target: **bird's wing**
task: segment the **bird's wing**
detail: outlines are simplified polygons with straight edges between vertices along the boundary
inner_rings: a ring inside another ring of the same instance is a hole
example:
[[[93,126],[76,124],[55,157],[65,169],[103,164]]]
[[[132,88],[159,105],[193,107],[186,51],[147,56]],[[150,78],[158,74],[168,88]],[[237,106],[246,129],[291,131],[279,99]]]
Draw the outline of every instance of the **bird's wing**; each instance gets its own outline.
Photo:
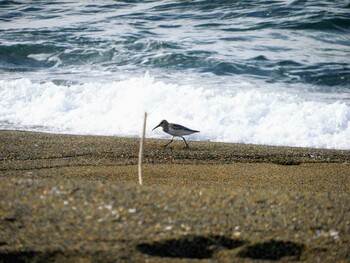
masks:
[[[172,124],[171,126],[173,130],[174,130],[181,131],[179,130],[195,133],[193,132],[198,132],[200,131],[190,129],[184,126],[177,124]]]

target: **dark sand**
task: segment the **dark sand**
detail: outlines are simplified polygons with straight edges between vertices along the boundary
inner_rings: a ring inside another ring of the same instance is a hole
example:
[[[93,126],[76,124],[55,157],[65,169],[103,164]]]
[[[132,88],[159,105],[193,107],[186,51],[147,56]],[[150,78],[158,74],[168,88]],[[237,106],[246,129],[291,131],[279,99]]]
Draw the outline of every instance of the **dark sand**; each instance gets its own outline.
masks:
[[[189,142],[191,149],[184,149],[182,141],[174,141],[171,148],[161,148],[167,141],[150,139],[146,141],[144,161],[144,187],[137,186],[138,139],[95,136],[76,136],[26,132],[0,131],[0,262],[190,262],[245,262],[263,260],[285,262],[295,261],[312,262],[350,262],[350,151],[345,151],[200,142]]]

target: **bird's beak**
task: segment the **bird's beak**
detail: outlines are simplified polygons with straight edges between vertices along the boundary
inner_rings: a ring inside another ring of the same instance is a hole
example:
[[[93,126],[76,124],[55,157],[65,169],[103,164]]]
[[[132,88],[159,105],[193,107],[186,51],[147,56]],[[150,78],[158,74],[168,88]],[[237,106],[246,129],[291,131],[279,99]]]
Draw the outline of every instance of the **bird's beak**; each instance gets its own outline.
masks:
[[[152,131],[157,128],[160,127],[160,124],[158,125],[154,128],[153,127]]]

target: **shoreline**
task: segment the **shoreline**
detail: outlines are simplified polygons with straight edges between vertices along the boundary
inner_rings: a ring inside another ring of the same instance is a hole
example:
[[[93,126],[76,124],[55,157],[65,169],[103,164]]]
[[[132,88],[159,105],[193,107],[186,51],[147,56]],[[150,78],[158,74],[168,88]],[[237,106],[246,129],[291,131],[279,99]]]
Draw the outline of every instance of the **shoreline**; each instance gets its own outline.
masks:
[[[260,147],[271,147],[297,149],[304,150],[302,149],[309,150],[334,151],[341,151],[350,152],[350,149],[325,148],[321,147],[294,146],[282,145],[257,144],[251,143],[230,142],[220,141],[208,141],[210,140],[203,141],[191,140],[187,138],[186,141],[189,141],[190,143],[219,144],[226,145],[224,144],[233,145],[242,145]],[[110,135],[88,134],[81,134],[58,132],[48,131],[24,130],[0,129],[0,133],[5,132],[21,133],[42,134],[46,134],[54,136],[60,136],[93,137],[99,137],[127,139],[136,140],[140,140],[140,136],[138,135],[128,137],[124,136]],[[165,144],[171,140],[171,134],[169,138],[160,138],[146,137],[146,140],[159,141],[163,141]],[[182,142],[181,139],[175,137],[174,141],[175,143],[178,141]]]
[[[141,261],[158,262],[239,261],[269,260],[314,262],[318,260],[345,262],[350,258],[350,151],[189,141],[190,149],[184,149],[182,141],[174,141],[171,148],[163,149],[164,140],[146,139],[144,156],[144,187],[137,186],[137,166],[139,139],[104,136],[69,135],[16,131],[0,131],[0,186],[0,262],[22,261],[31,262],[114,262],[118,261],[129,262]]]

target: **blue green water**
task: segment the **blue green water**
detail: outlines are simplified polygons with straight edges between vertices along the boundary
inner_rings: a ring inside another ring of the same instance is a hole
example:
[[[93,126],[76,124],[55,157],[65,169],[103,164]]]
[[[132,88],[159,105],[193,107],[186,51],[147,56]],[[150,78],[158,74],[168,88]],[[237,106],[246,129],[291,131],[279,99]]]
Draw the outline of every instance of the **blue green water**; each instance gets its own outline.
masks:
[[[165,118],[203,130],[194,140],[205,140],[335,148],[350,148],[350,7],[349,1],[252,1],[172,1],[0,1],[0,123],[0,127],[7,129],[28,129],[61,132],[123,135],[137,136],[139,127],[135,120],[144,111],[148,111],[153,124]],[[160,132],[149,136],[162,137]],[[77,119],[84,120],[78,126]]]

